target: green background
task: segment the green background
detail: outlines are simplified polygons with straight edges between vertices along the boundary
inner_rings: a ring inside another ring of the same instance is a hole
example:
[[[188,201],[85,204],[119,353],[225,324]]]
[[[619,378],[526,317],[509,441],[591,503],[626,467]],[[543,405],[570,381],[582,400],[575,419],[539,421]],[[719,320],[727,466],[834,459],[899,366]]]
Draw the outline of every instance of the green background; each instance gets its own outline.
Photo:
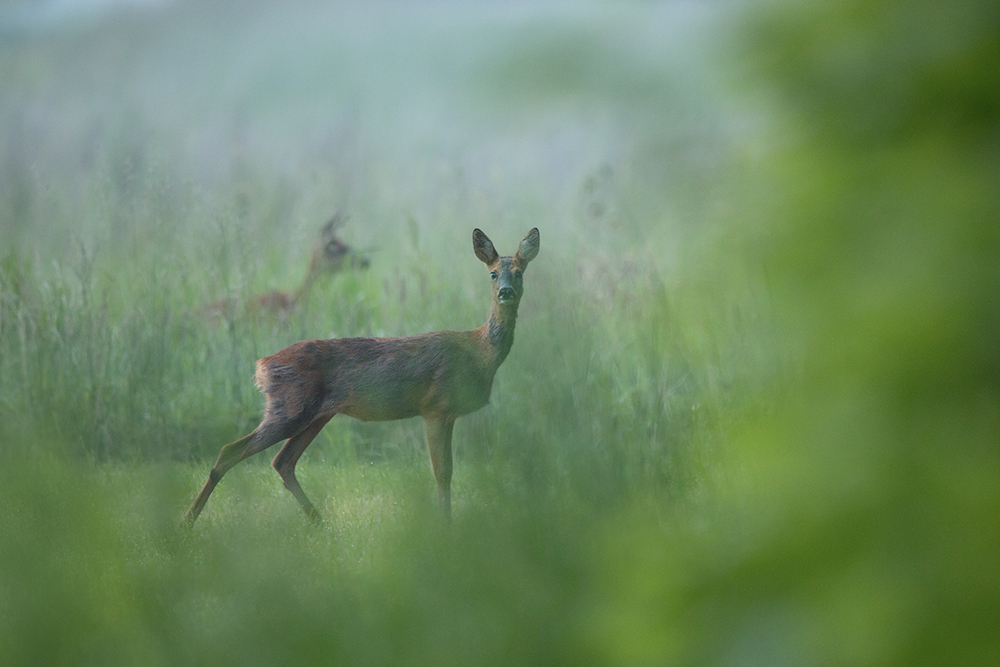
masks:
[[[1000,13],[993,2],[853,2],[477,3],[272,3],[0,4],[0,662],[10,665],[203,664],[985,665],[1000,662],[1000,82]],[[534,225],[541,230],[541,253],[527,272],[514,349],[498,373],[490,406],[457,422],[453,524],[438,518],[420,421],[369,424],[334,418],[302,458],[299,479],[327,520],[310,527],[262,454],[229,473],[192,530],[179,523],[221,446],[255,427],[263,403],[251,380],[254,361],[303,338],[471,329],[488,313],[488,276],[471,251],[471,229],[480,226],[506,255]],[[337,209],[351,215],[340,236],[372,257],[371,267],[321,279],[298,310],[284,317],[204,317],[204,305],[298,285],[319,227]]]

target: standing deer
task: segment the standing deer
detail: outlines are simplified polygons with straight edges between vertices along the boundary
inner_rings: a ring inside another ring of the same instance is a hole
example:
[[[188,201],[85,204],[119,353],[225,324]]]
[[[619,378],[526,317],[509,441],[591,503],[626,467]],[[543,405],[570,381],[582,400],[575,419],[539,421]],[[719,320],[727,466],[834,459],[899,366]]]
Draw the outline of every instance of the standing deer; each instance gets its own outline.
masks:
[[[272,291],[256,295],[245,304],[246,312],[253,315],[287,315],[297,308],[317,280],[324,275],[331,275],[345,268],[364,269],[370,264],[368,258],[358,253],[337,237],[337,231],[347,219],[343,212],[338,212],[321,228],[320,237],[311,254],[306,274],[301,285],[293,291]],[[202,313],[214,318],[232,315],[233,305],[228,299],[208,304],[201,309]]]
[[[518,307],[523,291],[523,272],[539,251],[539,233],[536,227],[524,237],[515,256],[499,256],[489,238],[477,228],[473,233],[473,252],[489,268],[492,285],[492,301],[487,323],[471,332],[440,331],[405,337],[383,338],[349,338],[301,341],[256,362],[255,382],[267,398],[263,420],[253,432],[223,447],[206,483],[186,514],[187,523],[195,522],[220,479],[237,463],[287,439],[271,463],[310,519],[319,520],[320,515],[304,493],[295,475],[295,465],[304,451],[329,420],[338,412],[365,421],[386,421],[421,416],[425,419],[427,444],[442,513],[451,517],[450,485],[452,473],[452,433],[455,420],[488,404],[494,376],[511,349]]]

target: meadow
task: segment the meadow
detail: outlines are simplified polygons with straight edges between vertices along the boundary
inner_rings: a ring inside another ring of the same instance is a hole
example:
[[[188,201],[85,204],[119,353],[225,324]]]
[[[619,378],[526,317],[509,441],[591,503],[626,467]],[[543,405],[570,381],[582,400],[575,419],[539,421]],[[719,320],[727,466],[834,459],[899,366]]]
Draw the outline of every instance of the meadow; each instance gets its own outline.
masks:
[[[1000,91],[986,64],[1000,60],[1000,25],[989,3],[861,2],[800,7],[778,3],[347,3],[95,3],[69,16],[13,1],[0,10],[0,664],[585,664],[843,665],[990,664],[1000,660],[1000,330],[999,199]],[[506,255],[537,225],[541,251],[527,272],[513,350],[497,374],[490,405],[455,424],[454,521],[439,517],[420,419],[368,424],[337,416],[303,455],[297,476],[326,521],[310,525],[269,464],[276,447],[232,469],[193,528],[180,523],[221,447],[257,426],[263,402],[252,381],[253,361],[306,338],[401,335],[478,327],[489,312],[489,276],[471,249],[471,229],[481,227]],[[368,267],[321,278],[291,314],[254,313],[243,307],[259,293],[298,286],[320,226],[338,209],[349,216],[339,235],[371,260]],[[205,317],[205,305],[233,304],[221,317]]]

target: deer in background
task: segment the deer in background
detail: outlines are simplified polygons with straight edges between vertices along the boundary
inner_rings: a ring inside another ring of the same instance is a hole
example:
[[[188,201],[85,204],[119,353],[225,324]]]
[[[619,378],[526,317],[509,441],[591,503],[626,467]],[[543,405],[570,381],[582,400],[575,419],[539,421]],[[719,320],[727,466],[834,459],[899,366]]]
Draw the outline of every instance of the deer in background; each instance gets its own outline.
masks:
[[[297,289],[288,292],[275,290],[254,296],[245,305],[246,312],[253,315],[286,315],[294,311],[307,295],[314,284],[320,277],[334,274],[346,268],[355,269],[366,269],[369,265],[369,258],[359,254],[337,237],[336,232],[348,218],[342,212],[338,212],[321,228],[320,237],[312,252],[306,274],[302,283]],[[225,317],[233,315],[233,303],[229,300],[222,300],[206,305],[202,310],[203,315],[214,317]]]
[[[446,517],[451,517],[452,435],[455,420],[488,404],[494,376],[511,349],[519,302],[523,293],[523,272],[539,251],[539,233],[536,227],[521,241],[516,255],[500,257],[489,238],[477,228],[473,233],[474,254],[487,265],[492,283],[492,300],[487,323],[472,331],[440,331],[405,337],[381,338],[364,337],[302,341],[256,362],[255,381],[267,400],[263,420],[253,432],[223,447],[201,491],[185,515],[188,523],[195,522],[220,479],[237,463],[287,439],[271,463],[309,518],[317,522],[321,516],[303,492],[295,474],[297,460],[328,421],[338,412],[365,421],[387,421],[419,416],[424,417],[427,443],[441,510]]]

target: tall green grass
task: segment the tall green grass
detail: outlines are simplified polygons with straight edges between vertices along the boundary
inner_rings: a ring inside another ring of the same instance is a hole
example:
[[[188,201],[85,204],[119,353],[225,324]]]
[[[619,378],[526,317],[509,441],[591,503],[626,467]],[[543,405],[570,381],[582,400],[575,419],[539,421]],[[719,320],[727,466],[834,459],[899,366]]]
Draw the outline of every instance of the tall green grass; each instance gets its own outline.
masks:
[[[635,138],[615,136],[585,114],[566,118],[594,135],[553,136],[547,121],[523,130],[513,145],[476,115],[495,101],[471,73],[455,73],[443,84],[427,73],[425,85],[468,111],[465,132],[484,132],[469,149],[421,145],[430,130],[403,118],[346,120],[336,116],[345,105],[381,110],[380,81],[356,93],[340,91],[336,77],[316,92],[300,83],[281,93],[255,78],[275,66],[309,79],[350,64],[331,38],[311,32],[291,54],[268,52],[259,70],[231,61],[233,81],[246,81],[243,96],[217,91],[219,110],[209,113],[197,101],[218,83],[200,68],[182,98],[164,105],[160,89],[191,65],[160,40],[143,41],[159,25],[206,50],[225,48],[217,67],[255,38],[273,14],[257,9],[233,32],[203,37],[199,22],[219,19],[211,10],[188,8],[151,17],[135,16],[118,27],[43,33],[11,48],[12,57],[40,60],[47,77],[23,82],[24,69],[11,72],[27,100],[9,102],[12,186],[28,204],[9,220],[10,245],[3,266],[2,372],[9,412],[28,432],[43,424],[51,437],[98,461],[203,459],[255,425],[262,401],[250,381],[254,360],[306,337],[407,334],[479,326],[489,310],[486,276],[470,249],[471,228],[481,226],[509,253],[530,226],[542,228],[544,255],[529,277],[514,354],[499,376],[491,409],[460,424],[459,455],[475,460],[512,459],[526,474],[597,475],[612,496],[624,492],[636,474],[666,489],[689,468],[672,464],[699,430],[721,418],[718,406],[760,359],[726,360],[736,338],[752,336],[740,313],[754,319],[758,295],[732,292],[699,264],[715,257],[693,241],[713,232],[682,230],[682,225],[713,225],[713,220],[684,221],[696,204],[676,203],[671,211],[644,172],[652,157],[620,157]],[[286,318],[251,318],[239,310],[255,293],[298,284],[316,231],[331,211],[342,208],[352,217],[343,233],[351,244],[372,250],[372,269],[324,279],[299,311]],[[362,458],[423,457],[419,425],[335,423],[329,427],[330,443],[350,443]],[[485,12],[458,19],[459,26],[492,19],[511,35],[559,34],[546,12],[517,19]],[[301,106],[331,104],[331,119],[304,125],[335,134],[319,148],[294,125]],[[348,9],[344,20],[384,31],[389,58],[397,58],[395,19]],[[33,100],[56,96],[29,147],[22,144]],[[111,93],[109,119],[80,120],[73,113],[102,92]],[[219,299],[236,303],[235,315],[221,322],[203,317],[203,306]],[[373,63],[368,71],[389,81],[405,74],[405,62]],[[395,96],[418,116],[427,92],[403,87]],[[639,113],[635,136],[688,136],[693,130],[655,131]],[[587,12],[565,26],[574,42],[595,28]],[[467,47],[454,28],[423,21],[454,47]],[[602,38],[613,43],[636,28],[636,17]],[[468,53],[484,64],[499,46],[492,42]],[[440,68],[442,55],[431,49],[417,60]],[[623,104],[611,100],[586,106],[618,113]],[[95,90],[73,85],[82,68]],[[479,75],[504,83],[490,62]],[[280,131],[271,125],[276,112],[290,124]],[[214,151],[185,144],[200,136]],[[408,45],[426,50],[428,45],[410,35]],[[531,419],[541,405],[550,420]],[[330,65],[303,60],[301,50]],[[539,26],[524,31],[518,20]]]
[[[236,6],[183,3],[48,26],[2,23],[0,126],[0,660],[5,664],[992,664],[997,658],[1000,479],[997,338],[997,89],[984,64],[998,59],[996,13],[986,5],[881,2],[819,6],[594,5],[492,8],[462,3],[422,8],[311,4]],[[455,522],[438,519],[420,420],[378,424],[335,418],[308,450],[297,470],[326,523],[310,527],[262,455],[229,472],[193,530],[179,522],[221,446],[255,427],[263,401],[252,384],[253,361],[307,337],[404,334],[479,326],[488,312],[488,279],[470,247],[471,229],[480,226],[506,254],[533,225],[541,229],[541,252],[527,273],[515,344],[496,378],[491,405],[456,424]],[[338,207],[351,214],[343,238],[372,254],[371,268],[324,279],[290,317],[204,317],[203,305],[297,285],[318,227]]]

